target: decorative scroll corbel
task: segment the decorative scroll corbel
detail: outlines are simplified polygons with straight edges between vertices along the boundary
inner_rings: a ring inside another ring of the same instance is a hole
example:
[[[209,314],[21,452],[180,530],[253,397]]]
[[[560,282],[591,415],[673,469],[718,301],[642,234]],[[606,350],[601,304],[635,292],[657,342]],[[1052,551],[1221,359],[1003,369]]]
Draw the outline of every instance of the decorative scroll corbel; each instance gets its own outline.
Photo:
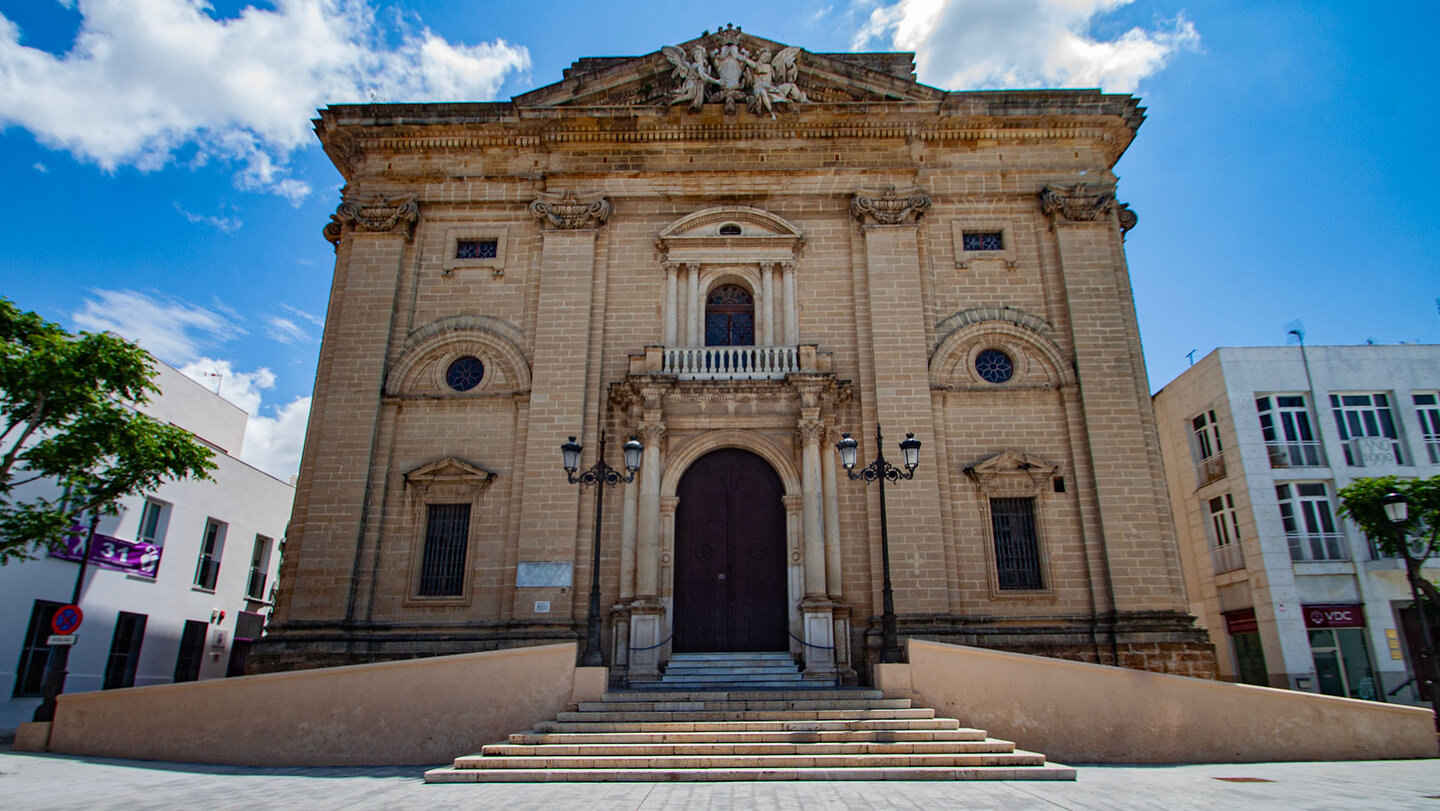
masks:
[[[1068,188],[1048,186],[1040,193],[1042,212],[1053,220],[1065,220],[1075,222],[1094,222],[1109,214],[1115,207],[1116,201],[1112,190],[1104,189],[1092,191],[1090,184],[1080,183]]]
[[[413,230],[418,218],[418,206],[415,195],[411,194],[392,197],[377,193],[367,201],[346,200],[341,203],[322,232],[325,238],[338,248],[338,243],[347,226],[354,230],[375,233],[398,232],[408,240],[413,234]]]
[[[1120,203],[1118,212],[1119,220],[1122,236],[1135,227],[1138,223],[1138,215],[1130,208],[1130,204],[1126,203]]]
[[[582,200],[576,193],[555,193],[539,192],[536,200],[529,205],[530,214],[535,218],[549,224],[553,229],[572,230],[594,227],[605,224],[612,211],[611,203],[603,197]]]
[[[881,225],[893,225],[916,222],[931,205],[931,199],[923,189],[917,186],[901,189],[892,185],[879,189],[857,189],[851,203],[850,210],[852,215],[863,222],[868,218]]]

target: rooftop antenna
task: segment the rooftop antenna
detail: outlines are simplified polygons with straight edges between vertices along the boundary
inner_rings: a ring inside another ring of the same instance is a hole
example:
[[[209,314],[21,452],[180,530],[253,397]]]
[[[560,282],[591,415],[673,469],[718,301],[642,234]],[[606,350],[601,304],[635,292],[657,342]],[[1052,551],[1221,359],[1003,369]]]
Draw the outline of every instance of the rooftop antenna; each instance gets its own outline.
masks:
[[[1186,353],[1186,357],[1188,358],[1190,367],[1194,365],[1194,356],[1199,349],[1193,349]]]
[[[217,371],[212,371],[208,372],[196,372],[199,376],[216,378],[215,382],[214,393],[219,396],[223,380],[223,374]]]
[[[1301,321],[1297,320],[1284,325],[1287,330],[1287,345],[1292,335],[1299,344],[1306,375],[1311,408],[1318,409],[1319,405],[1317,400],[1306,347],[1304,326]]]

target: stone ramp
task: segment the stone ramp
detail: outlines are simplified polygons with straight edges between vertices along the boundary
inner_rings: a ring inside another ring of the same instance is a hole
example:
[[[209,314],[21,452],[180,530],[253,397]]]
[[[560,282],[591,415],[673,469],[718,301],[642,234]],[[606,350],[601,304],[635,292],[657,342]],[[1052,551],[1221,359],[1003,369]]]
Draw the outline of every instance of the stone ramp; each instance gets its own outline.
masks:
[[[797,679],[779,678],[780,668],[765,663],[761,684],[778,681],[787,686],[765,689],[745,680],[758,667],[746,661],[684,669],[683,677],[640,690],[614,691],[545,722],[425,774],[428,783],[845,780],[1074,780],[1076,770],[1047,762],[1042,754],[1017,749],[1013,743],[988,737],[984,730],[962,727],[957,719],[937,718],[931,709],[913,706],[910,699],[886,699],[877,689],[805,687],[791,661],[787,666]],[[680,689],[695,685],[727,685],[729,689]]]

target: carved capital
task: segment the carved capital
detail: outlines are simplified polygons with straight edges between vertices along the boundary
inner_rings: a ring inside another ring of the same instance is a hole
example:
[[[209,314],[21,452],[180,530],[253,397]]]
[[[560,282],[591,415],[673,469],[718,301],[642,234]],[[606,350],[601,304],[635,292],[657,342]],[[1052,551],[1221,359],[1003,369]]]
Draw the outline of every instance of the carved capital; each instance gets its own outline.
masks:
[[[1130,207],[1129,203],[1123,203],[1119,205],[1119,221],[1122,235],[1135,227],[1138,223],[1138,216]]]
[[[857,189],[850,205],[851,215],[863,222],[868,219],[879,225],[893,225],[917,222],[931,204],[931,199],[921,187],[912,187],[901,189],[893,185],[878,189]]]
[[[1068,188],[1048,186],[1040,193],[1042,212],[1053,220],[1065,220],[1075,222],[1094,222],[1109,214],[1114,208],[1116,203],[1113,191],[1105,189],[1092,189],[1089,184],[1081,183]]]
[[[642,443],[647,447],[662,448],[666,432],[666,427],[663,421],[645,420],[638,425],[637,433]]]
[[[605,197],[596,197],[583,200],[574,193],[542,193],[528,206],[532,216],[555,229],[564,230],[575,230],[599,226],[605,224],[613,208]]]
[[[802,445],[819,444],[825,439],[826,427],[822,420],[803,418],[797,421],[796,430],[796,437]]]
[[[396,232],[408,239],[412,236],[415,224],[418,219],[418,206],[414,195],[404,195],[391,198],[377,193],[367,201],[344,200],[323,230],[324,237],[337,247],[346,227],[358,231],[378,233]]]

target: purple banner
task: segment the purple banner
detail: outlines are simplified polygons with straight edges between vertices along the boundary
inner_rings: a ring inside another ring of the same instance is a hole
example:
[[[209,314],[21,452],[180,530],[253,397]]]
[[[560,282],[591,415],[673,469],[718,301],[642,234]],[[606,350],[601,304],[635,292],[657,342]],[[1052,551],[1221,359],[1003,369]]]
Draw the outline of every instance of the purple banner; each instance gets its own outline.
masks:
[[[161,547],[145,542],[130,541],[97,533],[94,537],[90,560],[91,565],[142,577],[152,578],[156,576],[162,551]],[[65,548],[49,552],[51,557],[78,562],[82,560],[85,543],[85,531],[77,529],[65,538]]]

